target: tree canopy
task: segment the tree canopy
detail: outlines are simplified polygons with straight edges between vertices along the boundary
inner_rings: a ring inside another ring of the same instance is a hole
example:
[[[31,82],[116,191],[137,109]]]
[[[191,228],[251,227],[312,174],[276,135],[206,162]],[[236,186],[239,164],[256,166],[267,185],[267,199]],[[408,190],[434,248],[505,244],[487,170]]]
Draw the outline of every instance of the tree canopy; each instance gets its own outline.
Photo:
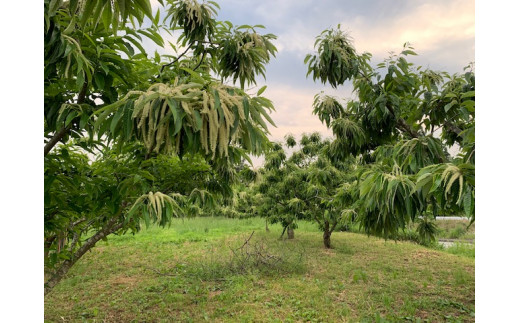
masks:
[[[357,221],[367,233],[391,238],[411,221],[420,221],[420,235],[431,241],[435,229],[428,218],[450,213],[463,214],[475,220],[475,74],[471,63],[460,75],[434,71],[413,64],[408,57],[418,55],[407,42],[400,51],[374,66],[371,53],[357,53],[350,38],[340,27],[326,30],[315,39],[316,53],[307,55],[308,76],[336,88],[352,81],[353,95],[344,105],[337,98],[320,93],[315,96],[312,111],[333,133],[333,138],[323,139],[318,133],[306,134],[298,141],[291,135],[286,136],[284,144],[268,142],[268,127],[275,124],[268,114],[275,109],[270,100],[262,96],[265,86],[253,94],[245,89],[266,73],[265,66],[275,54],[274,35],[261,33],[262,25],[234,26],[230,21],[217,21],[218,3],[210,1],[200,3],[194,0],[159,0],[161,7],[154,13],[148,0],[88,1],[44,0],[44,233],[46,282],[45,293],[49,293],[80,257],[109,234],[137,233],[143,224],[169,225],[172,217],[201,214],[210,210],[232,215],[261,214],[273,223],[280,222],[291,238],[298,219],[315,220],[323,231],[324,247],[331,248],[331,232],[350,221]],[[265,154],[265,165],[260,171],[244,167],[249,155]],[[148,53],[143,45],[146,40],[174,54]],[[175,42],[165,41],[164,34],[172,35]]]
[[[393,239],[412,222],[418,222],[417,231],[422,243],[427,244],[435,239],[436,226],[429,219],[440,215],[463,214],[474,221],[475,207],[475,77],[471,63],[462,75],[428,70],[409,62],[407,57],[418,55],[407,42],[399,54],[393,54],[378,65],[372,65],[370,53],[357,54],[349,36],[339,28],[326,30],[316,38],[315,47],[317,52],[306,57],[305,62],[308,66],[308,76],[336,88],[351,80],[353,87],[352,97],[343,104],[338,98],[320,93],[316,95],[313,104],[313,113],[333,132],[333,138],[323,140],[319,133],[304,134],[298,144],[294,135],[287,135],[284,143],[274,143],[265,157],[264,167],[259,170],[260,178],[240,190],[243,202],[233,215],[257,214],[265,217],[272,223],[280,222],[290,239],[299,219],[313,220],[322,228],[325,247],[331,248],[331,234],[336,229],[356,221],[366,233]]]
[[[44,0],[44,100],[45,260],[46,276],[45,293],[49,292],[84,253],[109,234],[139,231],[141,222],[167,225],[173,216],[200,213],[201,208],[213,205],[215,201],[230,195],[230,185],[237,175],[233,166],[249,158],[247,154],[261,154],[269,148],[267,123],[274,124],[268,114],[274,109],[271,101],[257,94],[245,92],[244,85],[255,84],[258,75],[265,76],[265,66],[275,54],[274,35],[258,33],[264,26],[235,26],[230,22],[216,20],[219,5],[212,1],[200,3],[193,0],[158,1],[167,13],[163,18],[160,8],[154,13],[148,0],[108,1],[104,0],[82,1]],[[149,39],[159,48],[169,48],[177,55],[163,55],[148,53],[142,44]],[[166,42],[163,37],[165,33],[175,36],[176,43]]]
[[[462,75],[434,71],[417,66],[406,59],[417,54],[407,42],[399,54],[394,54],[375,66],[371,66],[371,53],[358,54],[353,46],[350,37],[339,28],[327,30],[317,37],[315,45],[318,53],[309,55],[304,59],[308,66],[308,75],[335,88],[351,80],[354,88],[353,97],[344,106],[336,98],[322,94],[316,95],[313,106],[314,112],[334,134],[328,154],[332,160],[343,160],[350,157],[358,157],[361,163],[357,168],[357,186],[358,198],[362,201],[356,213],[356,218],[368,233],[390,237],[399,229],[420,216],[437,215],[462,212],[474,221],[475,175],[475,77],[471,63]],[[456,156],[450,155],[447,150],[452,147],[459,150]]]
[[[341,161],[331,161],[326,155],[331,140],[323,140],[320,134],[316,132],[309,134],[304,134],[298,143],[292,135],[287,135],[285,145],[286,149],[298,147],[289,157],[281,144],[275,144],[272,151],[266,155],[265,167],[261,179],[251,186],[251,194],[260,195],[254,201],[256,209],[273,223],[280,222],[288,234],[289,238],[293,237],[292,229],[297,228],[297,220],[302,219],[316,221],[324,233],[324,244],[327,249],[331,247],[330,237],[335,228],[346,224],[354,202],[351,197],[350,183],[355,181],[355,176],[350,175],[354,163],[352,159]],[[339,194],[342,198],[337,198],[335,194]]]

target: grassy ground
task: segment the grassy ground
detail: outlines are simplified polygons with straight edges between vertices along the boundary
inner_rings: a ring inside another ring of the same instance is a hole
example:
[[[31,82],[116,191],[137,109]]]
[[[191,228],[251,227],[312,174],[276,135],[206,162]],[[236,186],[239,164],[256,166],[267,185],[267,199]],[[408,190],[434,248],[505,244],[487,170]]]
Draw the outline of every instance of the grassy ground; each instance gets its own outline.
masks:
[[[322,247],[321,233],[312,223],[300,223],[294,240],[278,240],[282,227],[272,225],[267,233],[263,219],[236,220],[215,218],[176,220],[169,229],[150,228],[134,236],[128,235],[112,238],[98,245],[80,261],[45,300],[45,319],[50,322],[172,322],[176,321],[197,322],[205,321],[272,322],[371,322],[404,321],[439,322],[474,321],[475,267],[474,258],[450,254],[443,251],[428,249],[412,243],[388,241],[353,233],[335,232],[332,237],[334,249],[328,251]]]
[[[448,239],[469,240],[475,240],[475,224],[470,224],[469,220],[438,220],[434,223],[436,223],[439,229],[438,238]]]

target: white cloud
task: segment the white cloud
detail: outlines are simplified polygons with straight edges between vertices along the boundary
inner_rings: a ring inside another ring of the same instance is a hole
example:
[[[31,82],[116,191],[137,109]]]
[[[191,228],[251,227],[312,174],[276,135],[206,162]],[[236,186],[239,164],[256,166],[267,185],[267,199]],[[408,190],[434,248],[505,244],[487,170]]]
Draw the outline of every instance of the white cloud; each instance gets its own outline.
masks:
[[[276,110],[271,116],[277,127],[271,127],[270,130],[271,133],[270,140],[281,141],[287,133],[291,133],[297,137],[304,133],[308,133],[316,131],[320,132],[324,136],[331,136],[332,134],[320,121],[317,116],[312,114],[312,105],[315,93],[296,88],[289,85],[275,84],[270,84],[263,95],[272,100]]]
[[[282,1],[276,0],[264,0],[261,5],[256,5],[255,13],[260,17],[264,19],[268,22],[272,22],[274,24],[278,24],[286,22],[288,17],[292,16],[296,8],[307,7],[314,2],[311,0],[286,0]]]
[[[151,7],[153,12],[154,12],[158,9],[156,8],[162,7],[158,0],[150,0]]]
[[[315,39],[315,32],[305,26],[301,22],[292,28],[287,31],[280,34],[277,39],[274,43],[277,48],[279,52],[286,51],[291,51],[295,52],[301,56],[305,54],[313,52],[313,46]]]
[[[422,4],[410,11],[406,12],[392,20],[381,23],[371,20],[365,16],[358,16],[352,20],[342,22],[342,25],[349,28],[354,39],[356,47],[360,52],[367,51],[379,57],[386,57],[389,51],[399,52],[404,42],[410,42],[419,53],[437,50],[444,46],[446,42],[454,42],[475,39],[475,8],[474,1],[460,0],[446,3],[436,2]]]

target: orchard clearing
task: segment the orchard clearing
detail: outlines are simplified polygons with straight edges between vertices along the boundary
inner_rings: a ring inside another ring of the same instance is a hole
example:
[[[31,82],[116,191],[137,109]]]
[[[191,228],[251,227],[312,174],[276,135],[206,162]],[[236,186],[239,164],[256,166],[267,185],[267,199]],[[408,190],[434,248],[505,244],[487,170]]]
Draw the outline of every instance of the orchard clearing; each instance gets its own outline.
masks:
[[[106,242],[100,242],[73,267],[65,278],[45,299],[45,321],[54,322],[203,322],[237,321],[242,322],[404,322],[460,322],[475,321],[475,258],[427,248],[413,243],[381,239],[357,233],[333,232],[333,249],[323,248],[322,233],[314,223],[299,221],[294,240],[280,239],[281,225],[269,225],[269,232],[265,232],[265,220],[260,218],[244,219],[231,219],[216,217],[201,218],[174,219],[169,228],[150,227],[135,235],[110,236]]]

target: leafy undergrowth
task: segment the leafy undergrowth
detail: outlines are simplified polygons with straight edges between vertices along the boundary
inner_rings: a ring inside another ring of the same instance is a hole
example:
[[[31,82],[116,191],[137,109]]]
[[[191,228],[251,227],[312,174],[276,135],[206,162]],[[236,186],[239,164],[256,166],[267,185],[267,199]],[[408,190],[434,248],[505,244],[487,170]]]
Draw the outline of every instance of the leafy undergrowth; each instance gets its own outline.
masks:
[[[272,225],[267,233],[262,219],[237,220],[213,218],[176,220],[169,229],[150,228],[134,236],[112,237],[109,242],[100,243],[74,267],[68,275],[45,300],[45,320],[52,322],[171,322],[175,321],[198,322],[204,321],[219,322],[228,321],[283,322],[403,322],[474,321],[474,259],[425,248],[413,243],[388,241],[353,233],[335,232],[332,237],[334,249],[328,251],[322,247],[321,235],[316,227],[309,223],[300,223],[295,240],[278,240],[282,227]]]

